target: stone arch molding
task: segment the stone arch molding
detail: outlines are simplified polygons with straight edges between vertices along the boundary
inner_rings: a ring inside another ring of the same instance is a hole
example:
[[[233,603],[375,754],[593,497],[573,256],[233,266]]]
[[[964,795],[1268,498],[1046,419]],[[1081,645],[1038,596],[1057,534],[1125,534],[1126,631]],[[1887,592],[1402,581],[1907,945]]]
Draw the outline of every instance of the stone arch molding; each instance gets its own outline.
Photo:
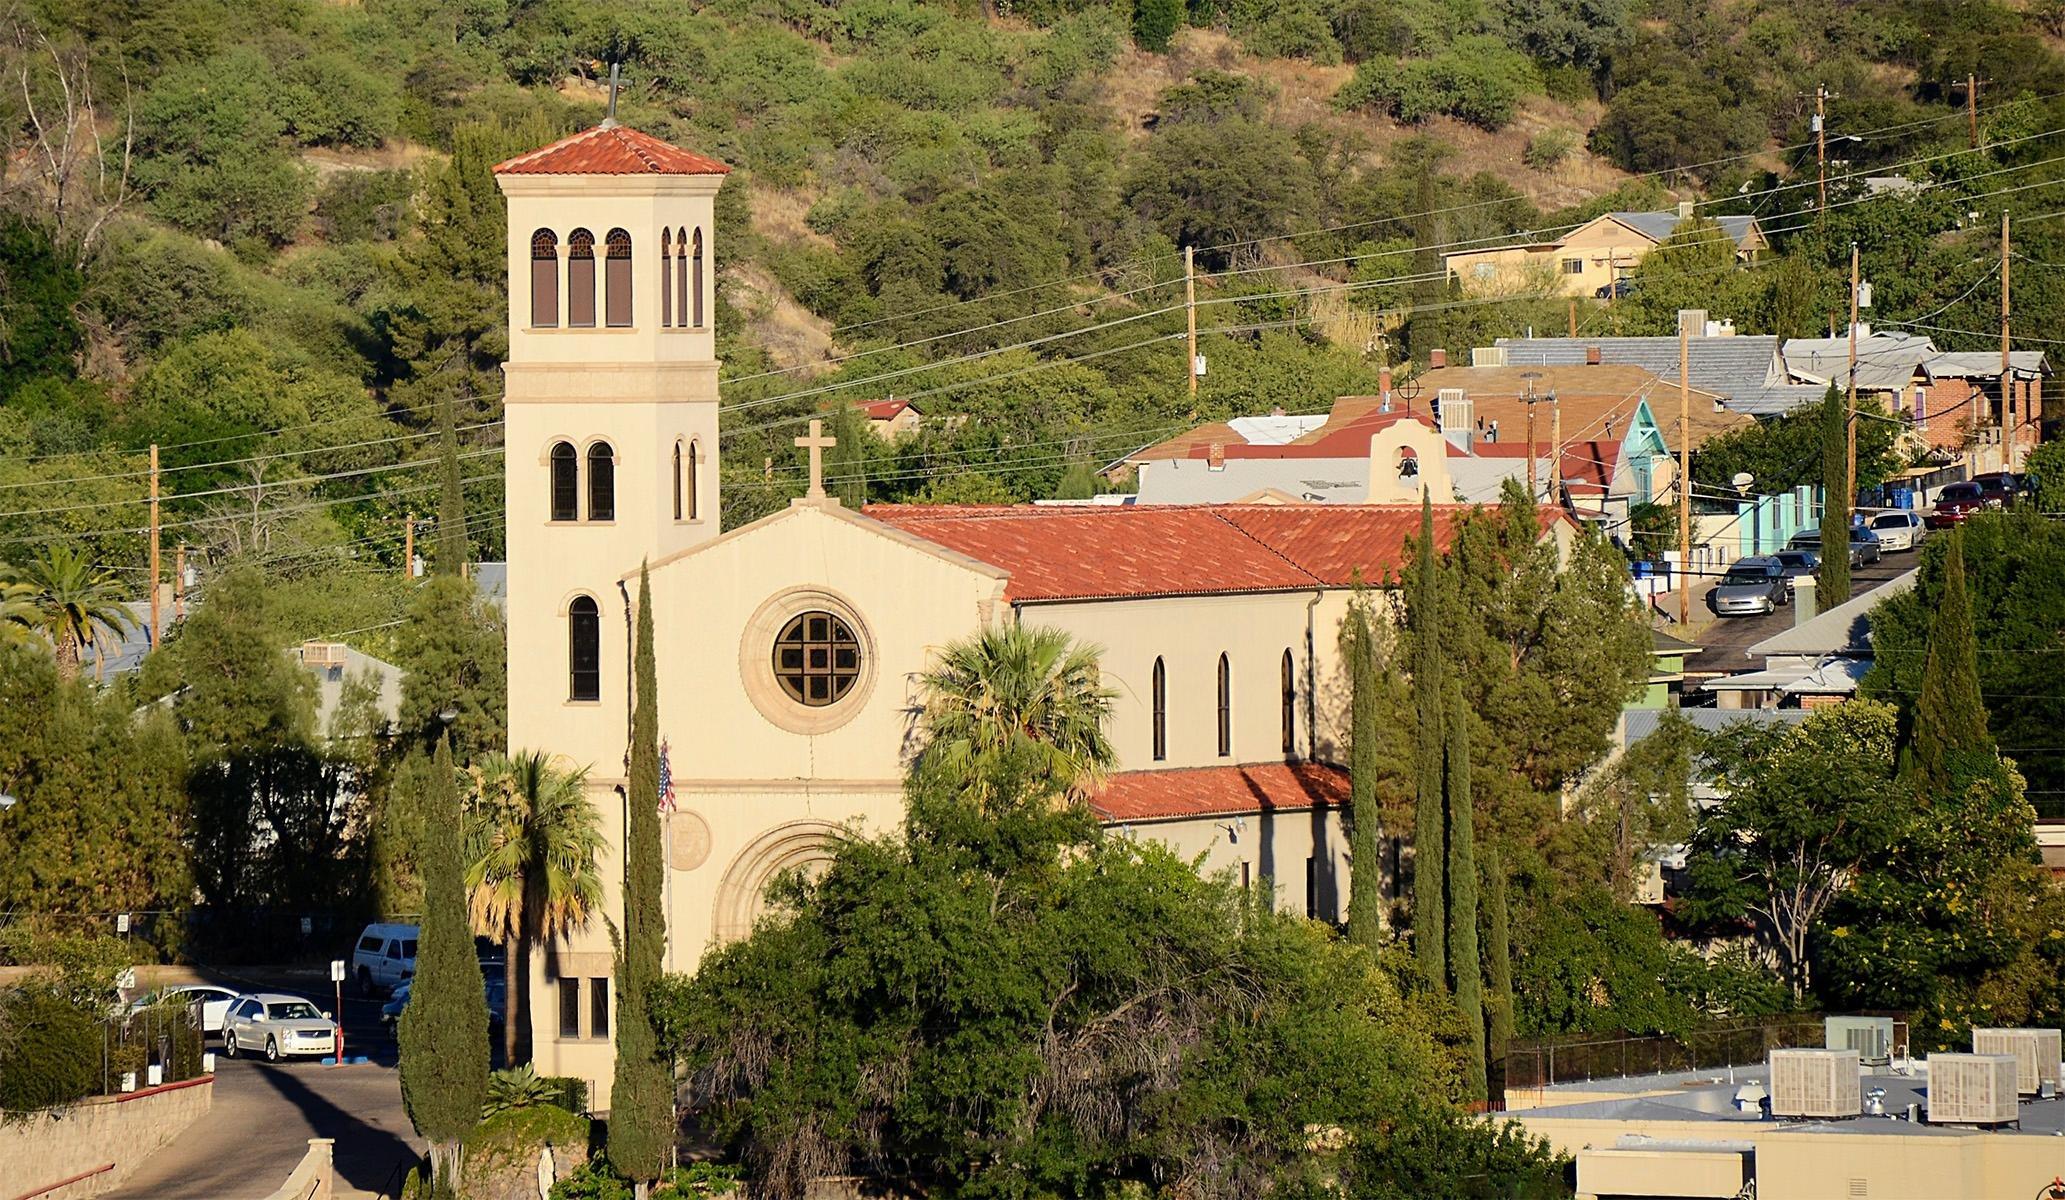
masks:
[[[765,893],[775,878],[787,870],[820,866],[830,861],[834,846],[846,837],[842,828],[824,820],[808,819],[785,823],[761,834],[739,852],[727,868],[717,889],[712,928],[713,945],[721,945],[748,937],[758,919],[770,909]]]

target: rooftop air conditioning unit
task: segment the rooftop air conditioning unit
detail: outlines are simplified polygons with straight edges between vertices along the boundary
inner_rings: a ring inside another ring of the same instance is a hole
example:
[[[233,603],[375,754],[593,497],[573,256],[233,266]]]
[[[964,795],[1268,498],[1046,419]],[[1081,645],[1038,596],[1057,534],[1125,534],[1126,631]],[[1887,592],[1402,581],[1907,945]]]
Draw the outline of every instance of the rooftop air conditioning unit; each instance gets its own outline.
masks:
[[[2046,1081],[2057,1090],[2061,1082],[2061,1035],[2059,1029],[2023,1028],[1974,1028],[1972,1041],[1973,1053],[1989,1055],[2012,1055],[2017,1061],[2016,1087],[2022,1095],[2037,1095]]]
[[[1830,1049],[1846,1049],[1854,1052],[1860,1062],[1872,1065],[1886,1065],[1890,1063],[1894,1032],[1894,1021],[1891,1017],[1832,1016],[1825,1019],[1825,1046]]]
[[[1862,1112],[1859,1063],[1847,1048],[1827,1049],[1773,1049],[1770,1058],[1772,1116],[1821,1118],[1856,1117]]]
[[[1498,346],[1492,347],[1476,347],[1472,349],[1472,367],[1507,367],[1507,347]]]
[[[301,655],[303,664],[311,667],[322,666],[341,666],[346,664],[347,647],[344,643],[311,641],[303,644]]]
[[[2018,1119],[2018,1097],[2016,1089],[2016,1059],[2011,1055],[1939,1053],[1928,1055],[1928,1120],[1933,1123],[1992,1125],[2012,1123]]]
[[[1474,434],[1474,405],[1463,388],[1444,388],[1438,390],[1436,400],[1440,429],[1444,434],[1455,433]]]

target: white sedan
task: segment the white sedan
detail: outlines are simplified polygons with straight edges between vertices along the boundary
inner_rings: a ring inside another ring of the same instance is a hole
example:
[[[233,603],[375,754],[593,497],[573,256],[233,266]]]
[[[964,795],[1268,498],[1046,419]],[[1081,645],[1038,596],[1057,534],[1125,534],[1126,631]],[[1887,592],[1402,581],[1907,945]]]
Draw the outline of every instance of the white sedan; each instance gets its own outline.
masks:
[[[1916,548],[1926,535],[1927,528],[1922,516],[1910,511],[1898,510],[1881,513],[1872,518],[1869,527],[1880,540],[1883,550],[1890,552],[1910,551]]]
[[[263,1053],[269,1062],[296,1055],[328,1055],[336,1052],[337,1027],[330,1015],[303,998],[282,994],[264,993],[239,997],[229,1008],[223,1033],[225,1055],[234,1057],[246,1050]]]
[[[207,985],[177,985],[140,997],[131,1004],[129,1011],[133,1014],[161,1003],[199,1004],[203,1034],[221,1034],[228,1010],[239,994],[224,988]]]

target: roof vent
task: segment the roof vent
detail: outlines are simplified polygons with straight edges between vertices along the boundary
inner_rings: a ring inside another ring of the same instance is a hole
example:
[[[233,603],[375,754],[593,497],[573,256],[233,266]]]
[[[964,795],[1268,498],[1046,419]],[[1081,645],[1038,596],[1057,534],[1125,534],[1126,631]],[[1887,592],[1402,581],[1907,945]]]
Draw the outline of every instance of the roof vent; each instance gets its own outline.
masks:
[[[1928,1059],[1928,1120],[1932,1123],[1999,1125],[2017,1121],[2019,1113],[2016,1085],[2017,1059],[2010,1055],[1958,1054],[1929,1054]]]
[[[1780,1049],[1771,1051],[1771,1111],[1774,1116],[1810,1118],[1856,1117],[1863,1111],[1858,1060],[1848,1049]]]
[[[1476,347],[1471,350],[1473,367],[1503,367],[1507,365],[1506,347],[1494,346],[1492,347]]]
[[[2046,1082],[2057,1088],[2061,1082],[2061,1037],[2059,1029],[2025,1028],[1974,1028],[1972,1035],[1973,1053],[1985,1055],[2012,1055],[2017,1061],[2016,1090],[2023,1095],[2037,1095]]]

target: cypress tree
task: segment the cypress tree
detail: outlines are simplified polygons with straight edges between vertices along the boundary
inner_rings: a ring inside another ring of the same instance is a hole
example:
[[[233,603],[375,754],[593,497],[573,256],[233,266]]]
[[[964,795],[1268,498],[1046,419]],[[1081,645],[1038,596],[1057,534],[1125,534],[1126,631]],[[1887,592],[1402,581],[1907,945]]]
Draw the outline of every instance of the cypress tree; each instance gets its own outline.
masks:
[[[398,1031],[400,1080],[406,1109],[416,1129],[430,1144],[434,1195],[448,1194],[457,1183],[461,1137],[478,1123],[489,1076],[488,1011],[468,915],[461,844],[462,812],[448,739],[440,741],[424,785],[423,915],[410,1002],[403,1010]]]
[[[466,522],[461,486],[454,399],[448,394],[441,402],[439,419],[441,496],[438,520],[438,542],[434,572],[443,576],[457,576],[462,574],[467,548]]]
[[[1414,901],[1413,925],[1417,958],[1430,981],[1440,987],[1446,974],[1444,859],[1445,855],[1443,711],[1446,703],[1439,638],[1439,567],[1434,537],[1430,494],[1423,489],[1423,508],[1414,587],[1408,601],[1408,613],[1416,639],[1413,681],[1416,704],[1416,793]]]
[[[1452,681],[1447,686],[1448,711],[1445,732],[1447,831],[1448,936],[1449,974],[1457,1004],[1464,1014],[1471,1050],[1465,1066],[1465,1088],[1468,1099],[1482,1100],[1486,1093],[1486,1068],[1482,962],[1478,939],[1478,871],[1475,859],[1468,714],[1459,685]]]
[[[1497,839],[1490,837],[1487,841],[1484,864],[1489,891],[1487,899],[1488,950],[1487,971],[1490,990],[1487,1000],[1490,1030],[1490,1059],[1503,1065],[1512,1036],[1514,1010],[1507,879]],[[1503,1079],[1503,1067],[1498,1075]]]
[[[1350,833],[1351,891],[1347,928],[1348,940],[1373,949],[1382,939],[1382,882],[1379,845],[1381,820],[1375,786],[1380,771],[1377,720],[1379,677],[1371,609],[1366,595],[1359,592],[1348,609],[1345,639],[1351,686],[1350,772],[1351,778]]]
[[[1848,600],[1850,590],[1849,531],[1853,498],[1848,489],[1848,411],[1845,396],[1832,385],[1823,401],[1822,477],[1824,501],[1820,530],[1821,542],[1817,587],[1818,605],[1824,611]]]
[[[634,701],[627,795],[628,811],[623,884],[623,927],[618,946],[615,1072],[606,1151],[613,1166],[633,1181],[641,1200],[664,1168],[673,1133],[671,1070],[659,1058],[656,1035],[648,1012],[650,992],[660,975],[665,935],[660,848],[657,689],[649,574],[642,564],[638,603]]]
[[[1966,583],[1961,530],[1953,529],[1944,562],[1942,588],[1931,626],[1922,684],[1915,711],[1912,737],[1915,765],[1926,778],[1940,782],[1948,778],[1947,758],[1959,752],[1991,750],[1992,744],[1978,678],[1974,623]]]

